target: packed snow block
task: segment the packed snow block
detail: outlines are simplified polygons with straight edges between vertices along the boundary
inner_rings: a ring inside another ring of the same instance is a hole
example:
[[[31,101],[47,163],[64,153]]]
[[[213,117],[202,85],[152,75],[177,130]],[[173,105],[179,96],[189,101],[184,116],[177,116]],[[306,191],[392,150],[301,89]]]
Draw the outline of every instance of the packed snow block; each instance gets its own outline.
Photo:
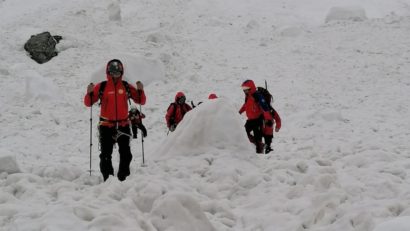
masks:
[[[151,213],[152,217],[152,222],[158,231],[212,231],[216,230],[212,225],[198,203],[191,196],[181,193],[169,193],[171,194],[166,194],[160,198],[154,203],[153,208]]]
[[[221,150],[228,150],[233,155],[242,156],[243,152],[254,152],[252,146],[248,140],[243,125],[242,117],[238,113],[238,109],[234,107],[227,99],[221,97],[213,100],[209,100],[204,102],[186,114],[183,119],[178,125],[175,131],[169,134],[165,141],[154,153],[158,153],[158,159],[174,158],[176,156],[194,156],[209,152],[210,147]]]
[[[8,151],[4,150],[0,150],[0,173],[1,173],[5,172],[9,174],[20,173],[21,171],[17,162],[16,158],[13,154]]]
[[[52,58],[58,54],[56,47],[57,43],[62,39],[62,37],[57,35],[53,36],[48,32],[44,32],[36,35],[32,35],[30,39],[25,43],[24,48],[29,54],[31,58],[40,64],[47,62]]]
[[[367,19],[367,17],[365,11],[362,7],[332,7],[329,11],[326,17],[325,22],[327,23],[333,21],[363,21]]]

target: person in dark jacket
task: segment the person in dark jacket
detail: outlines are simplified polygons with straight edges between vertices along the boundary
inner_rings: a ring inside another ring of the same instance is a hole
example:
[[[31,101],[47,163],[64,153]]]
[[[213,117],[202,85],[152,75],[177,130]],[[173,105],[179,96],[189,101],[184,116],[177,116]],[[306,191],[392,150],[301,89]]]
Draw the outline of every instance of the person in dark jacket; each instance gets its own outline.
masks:
[[[171,132],[172,132],[176,129],[177,125],[181,122],[184,116],[188,111],[192,110],[192,107],[186,103],[185,104],[186,98],[183,92],[177,92],[176,96],[175,97],[175,102],[171,103],[167,110],[166,116],[165,117],[167,125],[167,126]]]
[[[273,119],[269,111],[269,106],[265,100],[262,95],[257,92],[255,84],[252,80],[247,80],[243,82],[242,86],[245,96],[245,102],[239,111],[240,115],[241,114],[246,111],[247,120],[245,124],[245,128],[248,138],[251,143],[255,144],[256,148],[256,153],[263,153],[264,147],[262,140],[262,132],[263,124],[264,120],[268,121]]]
[[[105,182],[110,175],[114,175],[114,170],[112,164],[112,155],[114,143],[118,143],[120,159],[117,176],[120,181],[125,180],[130,174],[129,166],[132,159],[130,147],[130,139],[131,135],[130,128],[130,122],[128,118],[128,99],[131,98],[135,103],[144,105],[146,101],[146,97],[143,89],[143,85],[139,80],[136,84],[136,88],[122,80],[124,69],[123,65],[120,60],[115,59],[108,61],[106,68],[106,76],[107,80],[99,83],[95,85],[92,83],[88,85],[86,94],[84,98],[84,102],[85,106],[90,107],[99,100],[101,101],[100,121],[99,125],[101,152],[100,155],[100,170]],[[103,92],[100,92],[100,88],[103,88]]]

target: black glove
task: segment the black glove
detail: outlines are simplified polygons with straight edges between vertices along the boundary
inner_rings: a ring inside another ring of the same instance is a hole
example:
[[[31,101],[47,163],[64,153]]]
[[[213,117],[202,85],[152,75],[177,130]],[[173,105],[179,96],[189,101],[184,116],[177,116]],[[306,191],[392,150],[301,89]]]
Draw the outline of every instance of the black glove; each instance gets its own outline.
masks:
[[[169,129],[171,132],[175,131],[176,127],[176,124],[171,124],[173,125],[170,125]]]
[[[141,130],[143,137],[147,137],[147,131],[144,125],[142,124],[143,123],[139,124],[139,129]]]
[[[133,135],[133,139],[136,139],[137,137],[138,131],[137,130],[137,126],[133,125],[131,126]]]

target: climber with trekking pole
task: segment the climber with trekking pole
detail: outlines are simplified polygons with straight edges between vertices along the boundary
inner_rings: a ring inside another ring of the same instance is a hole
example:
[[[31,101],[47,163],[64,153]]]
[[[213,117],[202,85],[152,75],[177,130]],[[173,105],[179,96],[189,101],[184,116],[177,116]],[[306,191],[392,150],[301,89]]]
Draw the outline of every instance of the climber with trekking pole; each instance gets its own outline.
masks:
[[[105,182],[109,177],[114,175],[114,170],[112,164],[112,155],[114,144],[117,143],[119,148],[119,166],[117,176],[119,181],[124,181],[130,174],[130,164],[132,157],[130,146],[131,133],[128,105],[127,101],[131,99],[137,104],[144,105],[146,101],[146,97],[144,92],[143,85],[140,81],[136,81],[136,87],[121,79],[124,73],[124,67],[121,61],[117,59],[113,59],[108,62],[106,66],[106,80],[95,85],[91,82],[87,88],[87,93],[84,98],[84,102],[85,106],[90,107],[99,100],[100,106],[99,136],[101,151],[100,156],[100,170]],[[92,97],[95,92],[98,92],[98,97]]]
[[[133,107],[129,112],[129,119],[131,123],[131,126],[133,135],[133,139],[137,139],[138,133],[138,129],[140,129],[142,134],[141,136],[142,154],[142,162],[141,166],[143,167],[147,166],[145,165],[144,148],[144,138],[147,137],[147,130],[143,124],[141,120],[145,118],[145,114],[142,113],[142,112],[141,103],[139,111],[137,108]]]

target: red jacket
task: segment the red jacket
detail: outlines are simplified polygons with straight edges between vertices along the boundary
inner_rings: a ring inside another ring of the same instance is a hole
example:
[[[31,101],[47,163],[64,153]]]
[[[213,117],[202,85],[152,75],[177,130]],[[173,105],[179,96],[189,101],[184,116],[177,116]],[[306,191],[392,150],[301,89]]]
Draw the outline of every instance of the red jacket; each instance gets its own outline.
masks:
[[[167,127],[169,128],[172,124],[177,124],[182,120],[184,116],[188,111],[192,110],[192,107],[186,103],[182,104],[182,105],[177,102],[179,97],[184,96],[185,96],[182,92],[178,92],[175,97],[175,102],[170,105],[167,111],[165,118],[167,123]]]
[[[256,87],[253,81],[251,80],[246,80],[242,85],[242,87],[247,87],[250,89],[249,90],[246,94],[245,98],[245,102],[239,111],[241,115],[245,110],[248,120],[258,119],[262,114],[266,120],[268,120],[272,119],[272,117],[267,108],[265,112],[261,105],[257,102],[254,96],[254,94],[256,91]]]
[[[100,124],[106,126],[114,126],[116,121],[118,121],[120,126],[124,126],[129,124],[128,115],[128,98],[127,93],[125,87],[122,82],[122,77],[119,78],[115,85],[111,76],[107,73],[107,82],[103,94],[101,98],[101,106],[100,117],[102,120]],[[143,90],[138,90],[129,83],[129,88],[131,93],[131,97],[135,103],[143,105],[146,103],[146,98],[145,94]],[[89,93],[85,95],[84,100],[84,104],[88,107],[95,103],[99,100],[98,95],[101,83],[94,86],[93,94],[92,98]]]

